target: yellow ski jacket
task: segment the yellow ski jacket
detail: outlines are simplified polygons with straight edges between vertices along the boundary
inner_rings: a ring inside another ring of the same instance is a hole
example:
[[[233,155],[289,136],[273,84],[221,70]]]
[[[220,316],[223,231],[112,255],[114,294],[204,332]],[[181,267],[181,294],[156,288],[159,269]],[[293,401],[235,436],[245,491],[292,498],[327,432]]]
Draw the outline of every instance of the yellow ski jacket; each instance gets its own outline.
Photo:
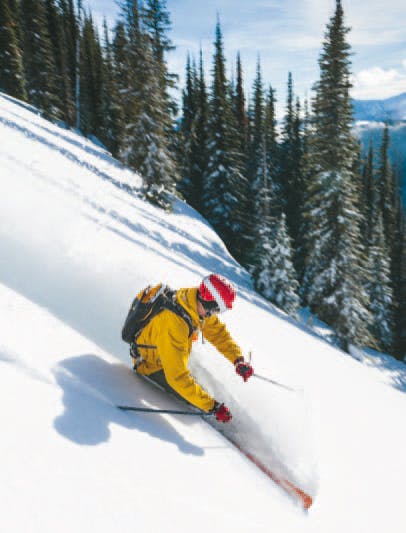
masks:
[[[234,364],[235,360],[242,355],[240,348],[231,337],[225,326],[216,315],[200,319],[197,310],[197,288],[179,289],[176,294],[177,300],[190,315],[195,333],[189,337],[189,329],[185,321],[173,312],[165,309],[152,319],[143,330],[137,339],[137,344],[147,345],[152,347],[138,349],[143,360],[137,368],[139,374],[148,375],[163,369],[168,384],[187,401],[206,412],[214,408],[215,401],[193,378],[188,368],[188,362],[192,348],[192,341],[197,335],[200,329],[204,338],[216,347],[219,352]]]

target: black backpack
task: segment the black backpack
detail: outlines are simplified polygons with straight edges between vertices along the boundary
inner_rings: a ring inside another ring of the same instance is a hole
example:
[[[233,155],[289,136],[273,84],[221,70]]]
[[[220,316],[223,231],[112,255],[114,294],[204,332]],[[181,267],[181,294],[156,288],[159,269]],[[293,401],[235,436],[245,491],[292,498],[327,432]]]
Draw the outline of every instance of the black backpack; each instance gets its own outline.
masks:
[[[160,284],[153,287],[149,286],[139,293],[133,301],[122,329],[122,337],[123,341],[129,344],[135,344],[137,338],[149,322],[153,318],[166,308],[178,315],[187,323],[189,330],[189,336],[193,333],[193,327],[191,317],[181,305],[176,300],[176,291],[172,290],[166,285]]]

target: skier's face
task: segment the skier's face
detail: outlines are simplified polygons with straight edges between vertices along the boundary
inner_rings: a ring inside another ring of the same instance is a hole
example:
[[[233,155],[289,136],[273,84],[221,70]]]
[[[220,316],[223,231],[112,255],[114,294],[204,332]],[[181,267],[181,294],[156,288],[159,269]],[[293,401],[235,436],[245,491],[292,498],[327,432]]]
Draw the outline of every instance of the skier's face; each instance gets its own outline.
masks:
[[[207,301],[199,299],[198,299],[197,303],[197,307],[198,313],[201,318],[205,317],[209,317],[220,312],[217,302],[213,301]]]

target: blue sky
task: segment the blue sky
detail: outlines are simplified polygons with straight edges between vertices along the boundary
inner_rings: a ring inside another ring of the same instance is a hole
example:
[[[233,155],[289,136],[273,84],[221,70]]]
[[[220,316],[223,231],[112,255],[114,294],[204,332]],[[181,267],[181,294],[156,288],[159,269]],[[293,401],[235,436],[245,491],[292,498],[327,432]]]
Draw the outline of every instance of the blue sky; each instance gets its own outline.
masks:
[[[318,59],[326,25],[335,8],[335,0],[167,0],[167,6],[171,16],[172,26],[171,37],[177,49],[168,56],[169,66],[183,81],[186,58],[188,51],[197,58],[201,44],[209,76],[212,61],[215,24],[218,12],[222,25],[229,73],[234,69],[236,53],[240,51],[245,75],[247,96],[251,92],[258,54],[261,60],[264,82],[276,88],[279,110],[283,108],[285,100],[287,75],[290,70],[293,75],[295,91],[300,97],[310,96],[311,88],[319,74]],[[406,0],[391,0],[385,3],[380,0],[343,0],[346,24],[353,28],[348,37],[353,49],[353,96],[360,99],[386,98],[406,91]],[[106,15],[110,25],[114,24],[118,11],[115,0],[87,0],[97,21]]]

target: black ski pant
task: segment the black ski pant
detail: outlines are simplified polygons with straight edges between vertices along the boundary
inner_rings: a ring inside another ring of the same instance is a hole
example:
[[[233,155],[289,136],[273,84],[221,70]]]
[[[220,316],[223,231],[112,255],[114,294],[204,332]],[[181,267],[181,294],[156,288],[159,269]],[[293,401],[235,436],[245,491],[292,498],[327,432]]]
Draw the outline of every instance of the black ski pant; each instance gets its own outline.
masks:
[[[184,403],[188,403],[187,400],[180,395],[169,385],[167,381],[163,370],[159,370],[159,371],[153,373],[146,376],[149,379],[153,381],[167,392],[170,393],[180,400]]]

